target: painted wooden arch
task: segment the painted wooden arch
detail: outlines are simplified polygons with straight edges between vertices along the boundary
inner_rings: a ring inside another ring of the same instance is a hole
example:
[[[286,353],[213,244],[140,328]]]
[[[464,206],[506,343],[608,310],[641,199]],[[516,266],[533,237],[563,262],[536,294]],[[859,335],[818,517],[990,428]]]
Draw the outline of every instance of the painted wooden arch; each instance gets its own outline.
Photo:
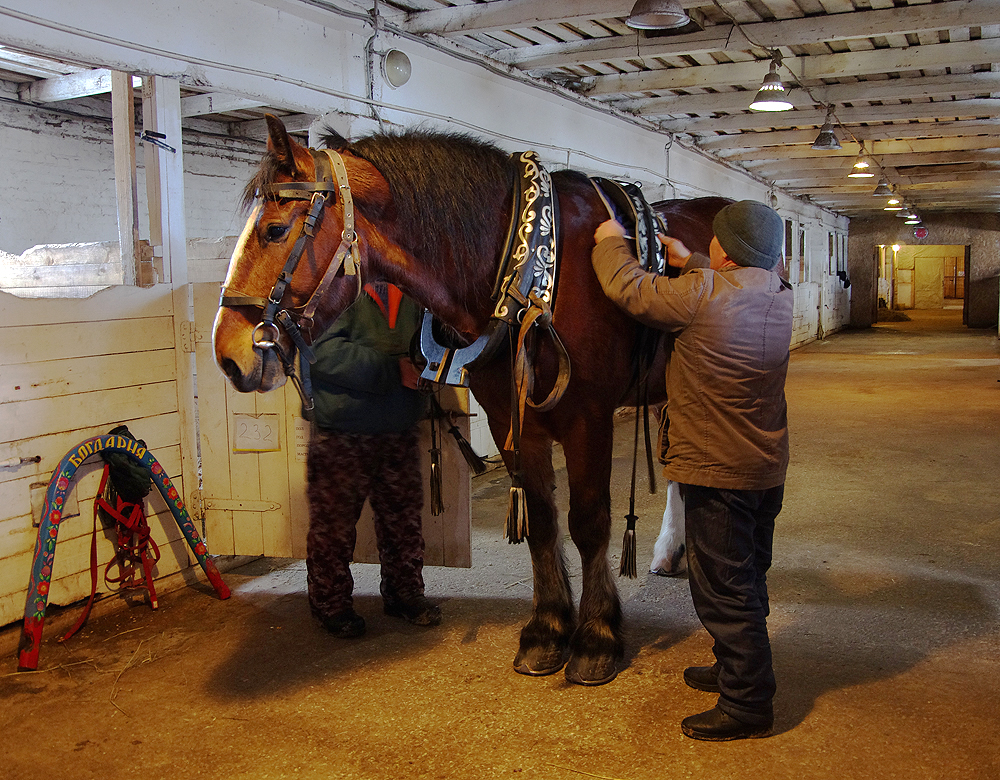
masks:
[[[46,492],[31,570],[25,606],[23,631],[19,646],[19,670],[37,670],[42,632],[53,567],[55,548],[65,500],[76,471],[88,457],[103,451],[115,451],[125,454],[149,471],[152,480],[169,508],[195,556],[221,599],[229,599],[230,591],[208,554],[206,546],[200,537],[176,489],[155,457],[139,442],[128,437],[110,434],[89,438],[66,454],[54,471]]]

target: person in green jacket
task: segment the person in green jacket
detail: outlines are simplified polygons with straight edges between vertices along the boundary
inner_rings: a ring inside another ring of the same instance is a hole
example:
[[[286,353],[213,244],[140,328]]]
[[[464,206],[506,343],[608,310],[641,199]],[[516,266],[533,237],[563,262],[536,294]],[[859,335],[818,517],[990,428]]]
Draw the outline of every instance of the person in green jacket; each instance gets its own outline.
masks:
[[[421,309],[391,284],[366,285],[363,294],[313,345],[317,360],[311,369],[315,409],[307,463],[310,524],[307,540],[307,584],[311,611],[328,631],[342,639],[363,635],[366,621],[353,610],[353,579],[350,571],[356,540],[356,528],[366,497],[372,507],[381,567],[381,592],[385,613],[425,627],[440,624],[441,610],[425,597],[422,573],[424,545],[421,526],[423,495],[420,467],[418,422],[426,415],[426,399],[417,388],[419,373],[408,357],[411,340],[420,325]]]

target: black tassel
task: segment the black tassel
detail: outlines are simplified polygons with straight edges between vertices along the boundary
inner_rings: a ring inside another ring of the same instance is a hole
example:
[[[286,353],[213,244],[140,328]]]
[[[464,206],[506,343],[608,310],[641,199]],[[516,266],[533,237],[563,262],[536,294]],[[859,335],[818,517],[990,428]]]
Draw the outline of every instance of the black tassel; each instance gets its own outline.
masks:
[[[525,540],[528,535],[528,520],[526,498],[525,492],[518,477],[513,477],[510,492],[508,510],[504,535],[510,544],[517,544]]]
[[[482,457],[478,455],[456,426],[451,425],[448,432],[454,437],[458,445],[460,452],[472,470],[478,475],[486,472],[486,465]]]
[[[486,469],[486,465],[482,457],[477,454],[458,428],[451,421],[451,416],[443,408],[435,395],[430,395],[433,412],[433,419],[447,421],[449,433],[455,440],[464,459],[477,475],[484,473]]]
[[[632,513],[625,516],[627,523],[627,527],[624,534],[619,575],[634,579],[637,577],[636,557],[636,541],[635,524],[638,517]]]
[[[432,515],[437,516],[443,514],[444,510],[442,496],[443,489],[442,484],[441,455],[440,449],[433,447],[430,451],[431,458],[430,471],[431,511]]]

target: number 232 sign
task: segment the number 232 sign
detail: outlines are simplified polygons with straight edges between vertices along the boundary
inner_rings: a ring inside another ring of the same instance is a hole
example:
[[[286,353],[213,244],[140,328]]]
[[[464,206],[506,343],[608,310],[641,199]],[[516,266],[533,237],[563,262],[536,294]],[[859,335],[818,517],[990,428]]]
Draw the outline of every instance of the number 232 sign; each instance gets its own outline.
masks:
[[[234,414],[232,419],[233,429],[233,452],[263,452],[280,450],[280,440],[279,435],[280,415],[274,414],[253,415],[243,414]]]

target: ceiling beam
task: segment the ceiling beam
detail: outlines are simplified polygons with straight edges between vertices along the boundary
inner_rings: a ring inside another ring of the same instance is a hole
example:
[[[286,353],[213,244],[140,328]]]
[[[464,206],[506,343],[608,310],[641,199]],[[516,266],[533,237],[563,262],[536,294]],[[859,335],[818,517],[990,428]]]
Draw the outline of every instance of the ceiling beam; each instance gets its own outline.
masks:
[[[268,128],[265,119],[251,120],[239,122],[233,122],[229,124],[229,133],[234,136],[264,140],[268,139]],[[290,114],[279,117],[289,133],[299,133],[306,132],[315,121],[317,116],[310,114]]]
[[[776,161],[807,158],[814,158],[819,154],[825,157],[856,157],[857,149],[847,144],[840,150],[825,151],[820,153],[805,145],[787,147],[770,147],[748,150],[738,150],[731,154],[726,154],[724,150],[716,150],[714,154],[729,161],[754,160],[763,160]],[[930,138],[926,139],[896,140],[875,140],[865,146],[869,155],[881,159],[884,155],[914,153],[934,153],[955,151],[955,140],[948,138]],[[968,154],[978,150],[1000,150],[1000,136],[987,136],[985,137],[965,137],[962,141],[962,149]]]
[[[808,170],[845,170],[845,166],[849,166],[851,158],[831,158],[821,157],[808,159],[802,158],[798,160],[748,160],[741,163],[744,167],[766,178],[770,178],[790,169],[794,169],[798,166]],[[890,171],[894,168],[913,166],[927,166],[963,163],[969,161],[970,153],[963,151],[947,152],[915,153],[882,155],[879,160],[883,170]],[[976,160],[986,162],[1000,162],[1000,149],[993,150],[980,150],[974,153]]]
[[[839,108],[835,110],[835,119],[842,126],[864,123],[946,118],[1000,116],[1000,98],[976,98],[965,100],[874,106],[855,108]],[[662,128],[676,133],[696,134],[718,132],[734,132],[769,129],[783,127],[819,126],[823,123],[826,113],[822,111],[793,111],[780,112],[758,112],[714,118],[678,120],[662,124]]]
[[[95,69],[42,79],[23,86],[19,91],[21,100],[34,103],[50,103],[102,94],[111,93],[111,71],[107,69]],[[133,88],[141,88],[141,78],[132,77]]]
[[[728,24],[717,25],[695,33],[668,37],[614,36],[592,40],[526,46],[500,50],[494,54],[496,58],[525,70],[537,70],[640,57],[675,56],[731,50],[745,50],[755,46],[770,48],[813,45],[890,33],[907,34],[964,27],[1000,24],[1000,5],[994,0],[960,0],[927,5],[864,11],[740,25],[738,29]]]
[[[826,86],[810,87],[810,95],[821,105],[838,105],[849,103],[947,97],[968,97],[1000,91],[1000,72],[982,72],[978,73],[912,78],[895,78]],[[615,103],[617,109],[634,111],[645,117],[685,114],[706,115],[745,111],[755,94],[752,90],[731,92],[699,94],[632,100]],[[804,93],[792,90],[793,97],[802,97]]]
[[[793,73],[800,84],[811,84],[825,78],[839,78],[935,68],[974,66],[1000,61],[1000,38],[966,41],[823,55],[783,58],[783,67]],[[756,88],[767,71],[767,61],[751,61],[725,64],[685,67],[588,77],[583,80],[585,93],[592,96],[637,92],[739,85]]]
[[[8,64],[13,67],[7,68],[14,72],[32,76],[38,78],[47,78],[83,70],[82,68],[72,66],[50,59],[23,53],[9,48],[0,44],[0,68]]]
[[[839,129],[837,136],[843,144],[852,144],[855,138],[859,141],[889,140],[908,138],[929,138],[978,136],[997,133],[1000,129],[1000,118],[985,119],[911,123],[913,124],[853,127],[851,135]],[[811,146],[817,136],[817,129],[802,129],[765,132],[741,133],[712,138],[704,138],[697,143],[701,149],[721,151],[807,144]],[[816,157],[820,157],[833,150],[817,150]]]
[[[896,176],[890,179],[890,183],[900,187],[908,188],[919,183],[940,183],[963,182],[996,181],[999,168],[994,168],[978,171],[971,170],[944,172],[933,172]],[[806,171],[798,171],[782,176],[773,177],[772,182],[783,188],[796,189],[821,186],[840,189],[852,186],[847,183],[852,180],[846,178],[846,172],[824,171],[822,175]],[[875,184],[868,184],[866,187],[870,194],[875,188]],[[878,201],[873,198],[873,203]]]
[[[495,0],[487,3],[464,5],[411,13],[399,26],[408,33],[447,35],[475,33],[506,29],[528,27],[541,24],[584,21],[596,18],[618,18],[628,16],[634,4],[633,0],[547,0],[543,3],[536,0]],[[698,0],[683,0],[682,5],[693,8],[702,3]]]
[[[269,104],[259,100],[248,99],[225,93],[208,93],[181,98],[181,111],[182,117],[189,117],[229,112],[261,107]]]

